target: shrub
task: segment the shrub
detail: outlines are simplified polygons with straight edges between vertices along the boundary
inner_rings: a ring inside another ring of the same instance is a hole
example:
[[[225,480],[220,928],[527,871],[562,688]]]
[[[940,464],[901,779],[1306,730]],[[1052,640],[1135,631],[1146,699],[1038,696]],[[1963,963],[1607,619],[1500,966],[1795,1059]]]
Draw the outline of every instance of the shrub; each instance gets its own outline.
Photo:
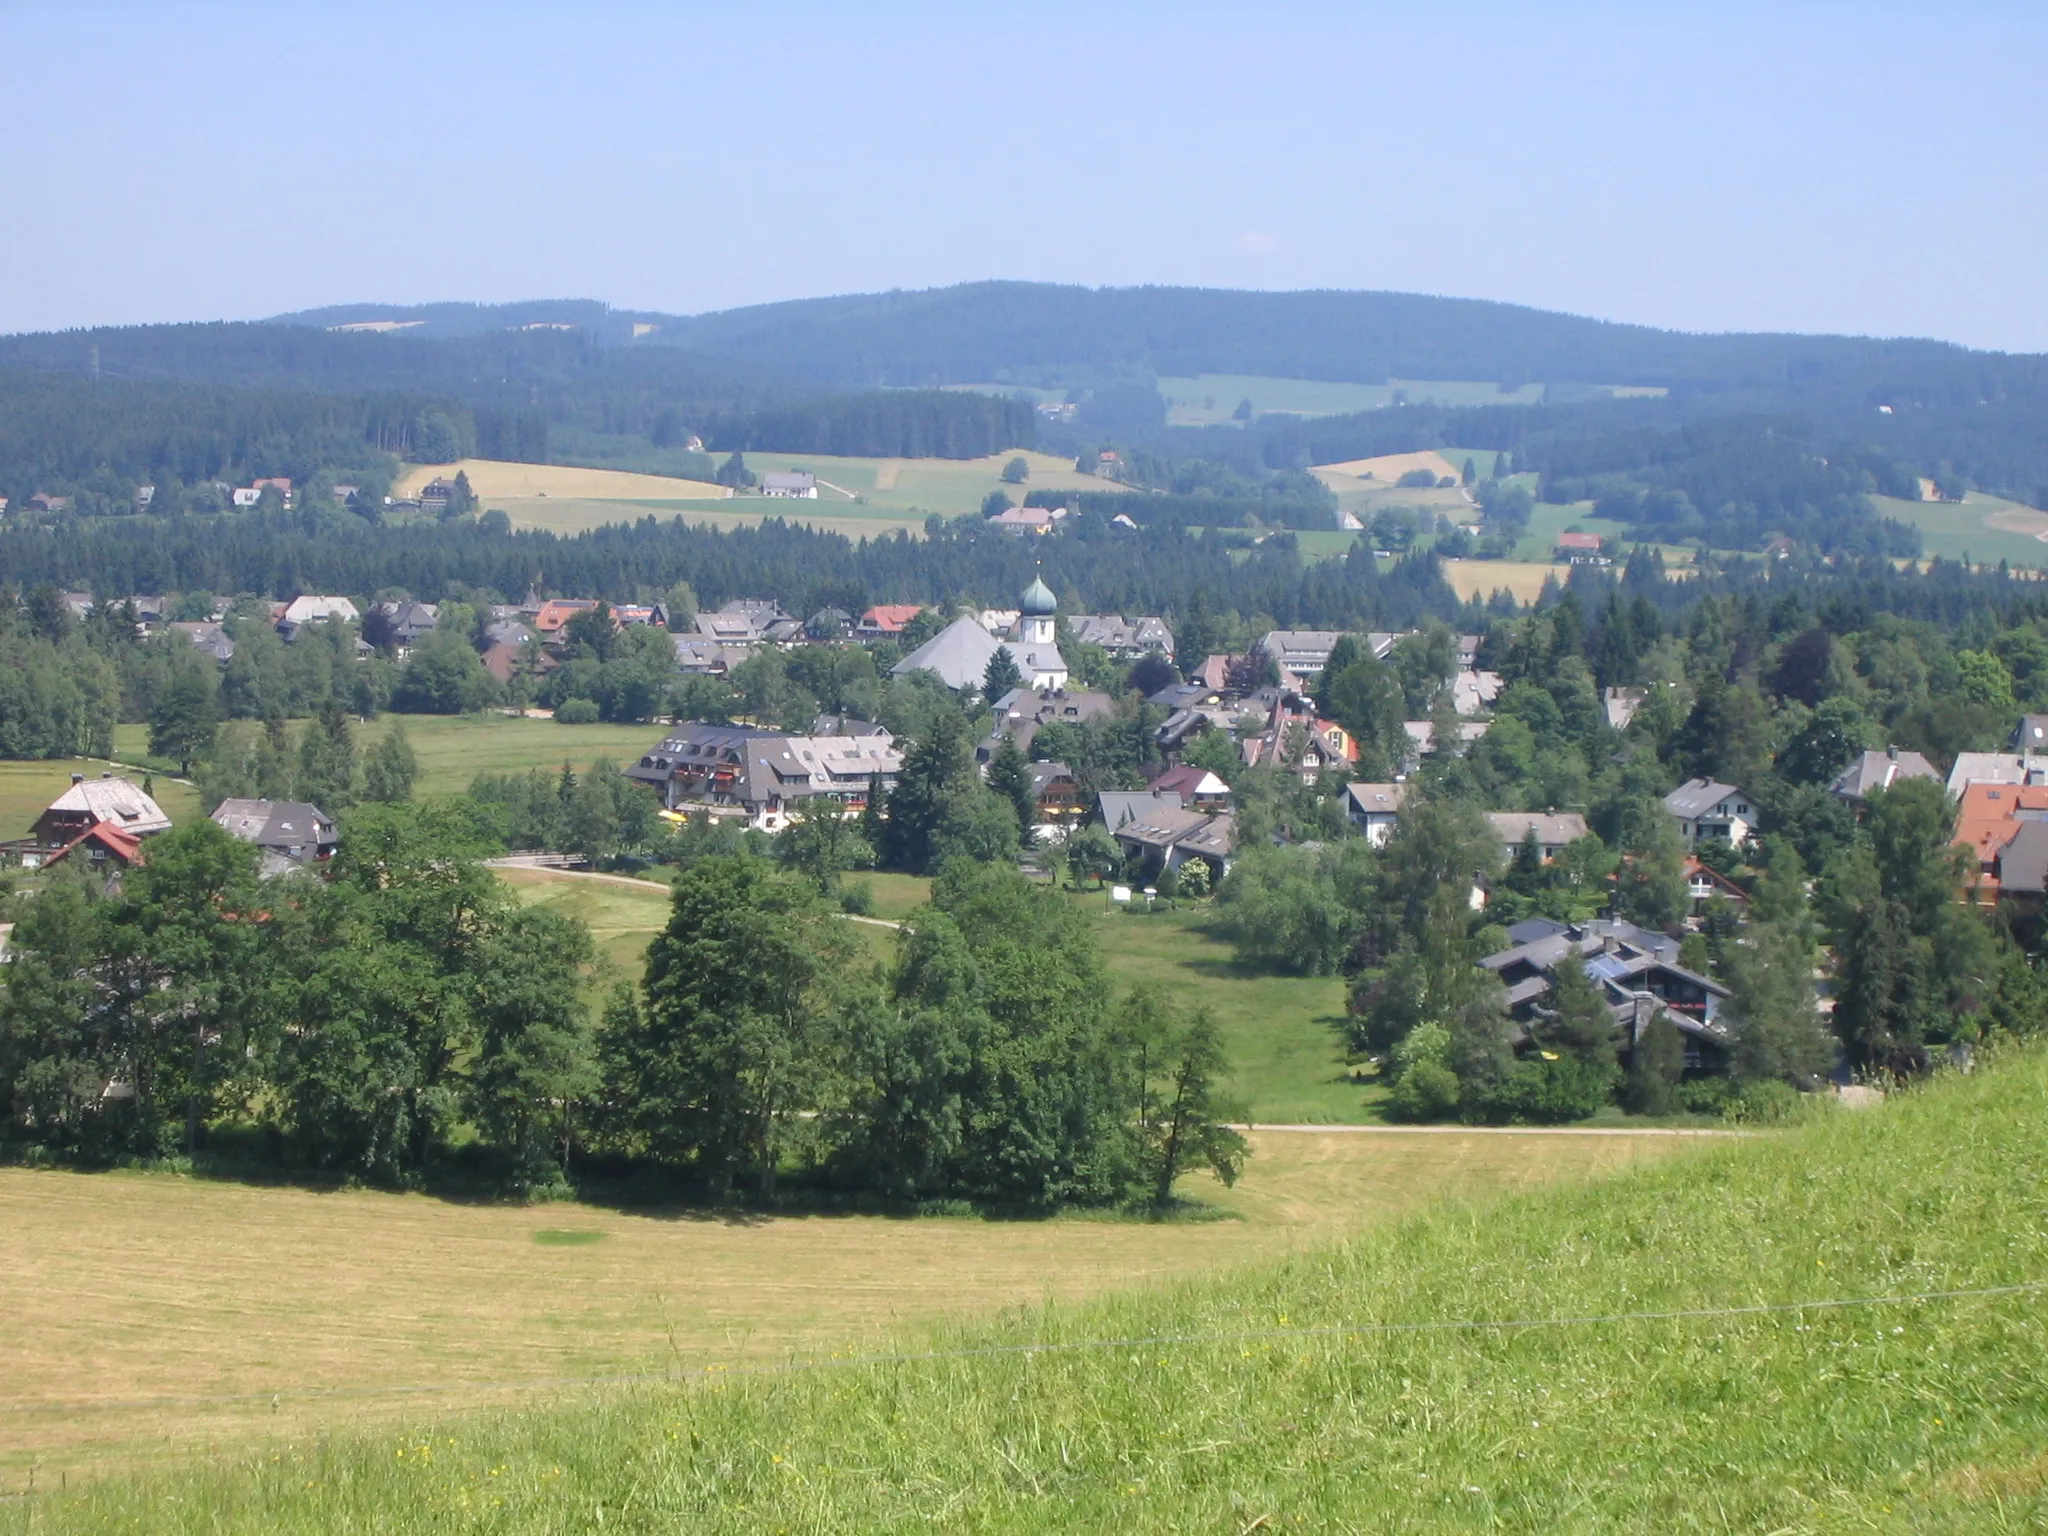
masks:
[[[1725,1118],[1742,1124],[1775,1125],[1787,1123],[1799,1114],[1803,1097],[1790,1085],[1778,1080],[1765,1080],[1752,1083],[1742,1088],[1723,1106],[1722,1113]]]
[[[1607,1103],[1618,1074],[1613,1067],[1566,1057],[1555,1060],[1519,1063],[1475,1107],[1483,1118],[1499,1122],[1562,1123],[1589,1118]]]
[[[1736,1086],[1730,1079],[1723,1077],[1693,1079],[1680,1083],[1674,1093],[1678,1107],[1690,1113],[1705,1115],[1724,1115],[1738,1094]]]
[[[838,895],[841,910],[848,915],[865,916],[872,914],[874,902],[874,895],[872,883],[864,880],[843,885]]]
[[[1390,1107],[1396,1118],[1408,1121],[1445,1120],[1458,1110],[1461,1088],[1459,1080],[1449,1068],[1436,1061],[1423,1060],[1404,1073],[1394,1087]]]
[[[559,705],[554,712],[554,719],[559,723],[571,725],[594,724],[601,718],[598,703],[585,698],[572,698]]]

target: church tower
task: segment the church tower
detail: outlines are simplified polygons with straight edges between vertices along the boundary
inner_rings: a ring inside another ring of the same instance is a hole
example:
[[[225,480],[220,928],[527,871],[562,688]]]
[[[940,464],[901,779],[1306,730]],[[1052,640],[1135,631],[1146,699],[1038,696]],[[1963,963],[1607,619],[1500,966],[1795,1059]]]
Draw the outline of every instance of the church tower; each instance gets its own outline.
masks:
[[[1056,598],[1040,577],[1035,579],[1023,594],[1020,603],[1020,639],[1027,645],[1056,646]]]

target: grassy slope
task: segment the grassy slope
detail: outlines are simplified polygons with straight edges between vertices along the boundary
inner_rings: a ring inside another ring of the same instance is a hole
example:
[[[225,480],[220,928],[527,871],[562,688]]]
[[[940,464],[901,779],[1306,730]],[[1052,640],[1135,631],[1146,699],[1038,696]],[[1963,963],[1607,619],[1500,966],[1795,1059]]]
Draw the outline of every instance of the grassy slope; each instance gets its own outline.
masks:
[[[2035,568],[2048,567],[2048,545],[2025,532],[1991,526],[1986,519],[2001,513],[2016,514],[2026,523],[2036,523],[2019,504],[1977,492],[1970,492],[1962,503],[1916,502],[1881,496],[1871,497],[1880,514],[1912,525],[1921,530],[1924,554],[1955,560],[1967,559],[1978,564],[1993,564],[2002,559],[2016,566]]]
[[[962,1353],[624,1391],[587,1406],[442,1427],[430,1437],[348,1440],[146,1484],[115,1484],[1,1515],[19,1530],[308,1531],[429,1526],[500,1531],[598,1529],[635,1531],[944,1529],[1518,1531],[2037,1531],[2048,1518],[2048,1312],[2039,1293],[1760,1315],[1581,1323],[1528,1329],[1336,1333],[1316,1330],[1736,1307],[2013,1284],[2048,1278],[2048,1057],[2038,1052],[1864,1115],[1841,1115],[1784,1138],[1719,1145],[1615,1182],[1428,1214],[1396,1229],[1244,1272],[1076,1307],[1051,1306],[911,1344]],[[1135,1341],[1053,1352],[988,1351],[1098,1340]]]

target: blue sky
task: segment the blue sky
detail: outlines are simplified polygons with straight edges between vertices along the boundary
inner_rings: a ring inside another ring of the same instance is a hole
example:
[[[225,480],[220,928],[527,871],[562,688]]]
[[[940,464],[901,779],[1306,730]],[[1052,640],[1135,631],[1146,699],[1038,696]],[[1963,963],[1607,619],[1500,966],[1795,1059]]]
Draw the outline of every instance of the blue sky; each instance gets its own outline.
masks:
[[[1098,284],[1383,288],[1487,297],[1686,330],[1781,329],[1937,336],[1991,348],[2048,351],[2042,248],[2048,231],[2048,6],[1473,4],[716,4],[34,4],[0,1],[0,330],[261,315],[324,303],[577,296],[681,313],[784,298],[1000,276]]]

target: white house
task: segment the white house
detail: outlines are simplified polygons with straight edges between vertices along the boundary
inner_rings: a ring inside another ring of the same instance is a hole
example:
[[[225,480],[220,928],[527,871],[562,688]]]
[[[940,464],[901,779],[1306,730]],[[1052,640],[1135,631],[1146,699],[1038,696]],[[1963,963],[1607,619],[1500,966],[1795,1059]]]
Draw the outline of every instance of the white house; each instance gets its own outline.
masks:
[[[783,499],[816,499],[818,494],[815,476],[808,472],[771,472],[762,474],[759,485],[759,493],[765,497]]]
[[[1679,821],[1686,844],[1690,848],[1703,838],[1724,837],[1737,847],[1750,840],[1755,824],[1756,810],[1747,793],[1733,786],[1704,778],[1695,778],[1668,794],[1664,800],[1665,809]]]
[[[1488,813],[1486,818],[1501,841],[1505,858],[1512,860],[1530,831],[1534,829],[1544,860],[1555,859],[1571,843],[1588,835],[1589,828],[1582,814],[1574,813]]]
[[[1360,828],[1369,844],[1376,848],[1384,844],[1396,823],[1408,786],[1403,783],[1353,783],[1346,787],[1346,813],[1352,824]]]

